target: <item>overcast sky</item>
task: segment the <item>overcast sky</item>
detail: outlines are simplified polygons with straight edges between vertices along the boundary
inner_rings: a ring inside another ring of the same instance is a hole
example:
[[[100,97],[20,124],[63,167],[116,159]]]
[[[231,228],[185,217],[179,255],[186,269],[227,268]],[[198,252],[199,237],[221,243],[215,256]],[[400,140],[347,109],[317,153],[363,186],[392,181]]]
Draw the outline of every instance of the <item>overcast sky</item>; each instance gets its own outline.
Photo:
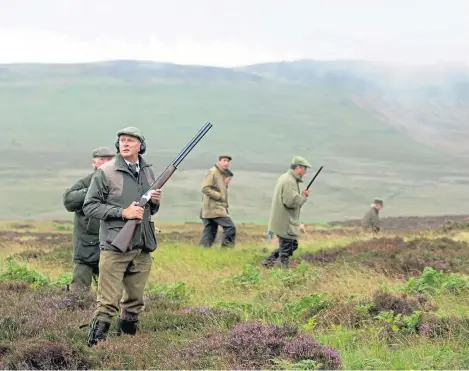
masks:
[[[469,0],[222,0],[0,0],[0,63],[23,62],[75,62],[114,59],[134,59],[193,64],[204,64],[230,66],[261,62],[307,58],[322,60],[333,59],[357,59],[416,64],[446,62],[469,62]]]

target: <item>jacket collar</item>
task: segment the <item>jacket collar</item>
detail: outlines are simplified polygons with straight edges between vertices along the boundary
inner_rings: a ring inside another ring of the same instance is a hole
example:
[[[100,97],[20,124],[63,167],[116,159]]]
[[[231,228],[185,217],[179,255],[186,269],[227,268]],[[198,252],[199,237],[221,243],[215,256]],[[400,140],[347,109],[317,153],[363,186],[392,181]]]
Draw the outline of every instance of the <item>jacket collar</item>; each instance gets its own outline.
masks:
[[[219,168],[217,164],[214,165],[214,166],[217,170],[218,171],[224,176],[228,175],[227,174],[226,171]]]
[[[293,170],[291,169],[290,168],[289,173],[292,174],[290,175],[294,177],[297,182],[303,182],[302,178]]]
[[[124,159],[120,153],[118,153],[115,158],[115,169],[118,170],[125,171],[130,173],[130,169],[129,169],[127,164]],[[151,164],[147,163],[146,162],[140,154],[138,155],[139,165],[140,169],[151,166]]]

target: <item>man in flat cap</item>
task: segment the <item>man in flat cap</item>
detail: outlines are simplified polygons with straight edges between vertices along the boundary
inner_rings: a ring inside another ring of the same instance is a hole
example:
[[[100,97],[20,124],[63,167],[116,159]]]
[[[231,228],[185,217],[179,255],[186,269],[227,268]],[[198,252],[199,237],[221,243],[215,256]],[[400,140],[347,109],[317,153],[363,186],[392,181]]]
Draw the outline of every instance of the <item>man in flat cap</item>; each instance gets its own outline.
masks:
[[[83,209],[86,215],[100,219],[100,244],[101,254],[99,266],[100,273],[98,283],[97,306],[88,336],[88,347],[105,340],[113,318],[118,315],[117,322],[117,334],[135,334],[138,328],[139,316],[144,307],[143,294],[152,263],[151,253],[157,248],[157,242],[154,224],[150,218],[160,209],[161,189],[151,191],[151,198],[144,208],[138,206],[138,202],[154,181],[155,176],[151,166],[141,157],[146,149],[145,139],[141,131],[134,127],[128,127],[117,132],[116,148],[118,152],[115,158],[101,167],[94,176],[84,202]],[[137,219],[137,224],[128,250],[123,252],[111,244],[113,240],[128,220]],[[122,286],[124,290],[122,299]]]
[[[79,180],[71,187],[65,190],[63,197],[63,203],[67,211],[74,212],[73,245],[73,257],[74,267],[72,280],[68,288],[73,291],[78,290],[89,289],[93,280],[99,275],[99,258],[100,254],[99,243],[99,220],[95,218],[88,218],[84,213],[82,209],[86,194],[92,178],[98,168],[115,157],[115,153],[106,147],[100,147],[92,151],[92,164],[94,171],[85,177]]]
[[[277,235],[279,243],[279,248],[271,253],[262,263],[263,266],[270,267],[276,265],[288,267],[289,260],[298,246],[298,241],[300,234],[300,210],[310,194],[309,190],[300,191],[299,184],[306,172],[311,166],[307,160],[299,156],[297,156],[292,159],[291,165],[289,170],[278,178],[275,187],[272,202],[268,228],[269,233]]]
[[[362,219],[362,227],[365,232],[369,232],[370,231],[376,234],[380,232],[380,226],[379,211],[384,207],[383,200],[379,198],[375,198],[369,209],[365,214]]]
[[[204,179],[201,190],[203,194],[202,201],[202,208],[200,216],[204,225],[203,233],[199,244],[205,247],[209,247],[213,245],[217,234],[218,226],[223,227],[223,235],[221,245],[223,247],[234,247],[236,238],[236,227],[229,214],[228,209],[228,185],[233,175],[229,168],[232,157],[226,154],[221,154],[218,158],[217,163],[209,170]]]

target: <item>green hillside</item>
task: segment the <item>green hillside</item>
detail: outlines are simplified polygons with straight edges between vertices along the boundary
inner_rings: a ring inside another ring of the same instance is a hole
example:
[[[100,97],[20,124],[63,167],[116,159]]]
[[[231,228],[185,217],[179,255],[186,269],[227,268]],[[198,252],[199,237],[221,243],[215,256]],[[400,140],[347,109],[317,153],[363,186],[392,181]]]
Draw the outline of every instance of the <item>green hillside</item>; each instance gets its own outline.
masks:
[[[462,145],[451,138],[463,138],[468,122],[467,93],[465,79],[431,81],[425,85],[400,90],[387,83],[377,83],[370,74],[343,67],[337,72],[333,61],[328,73],[316,76],[301,69],[294,74],[280,73],[270,65],[233,69],[124,61],[77,65],[0,65],[0,112],[3,143],[0,164],[2,219],[36,218],[51,219],[72,217],[63,208],[61,199],[63,190],[91,170],[91,149],[102,145],[113,146],[117,129],[130,125],[141,127],[147,137],[148,149],[146,156],[160,172],[207,120],[215,125],[189,156],[165,187],[164,205],[159,216],[161,220],[197,220],[200,207],[200,183],[219,152],[229,151],[234,157],[232,167],[235,177],[230,188],[231,211],[236,221],[265,221],[268,216],[271,195],[276,176],[288,168],[291,157],[298,154],[307,157],[315,168],[325,166],[313,189],[313,196],[303,211],[304,220],[327,220],[360,217],[375,194],[384,197],[387,203],[382,216],[466,213],[469,200],[467,189],[469,178],[465,173],[468,163]],[[423,106],[403,104],[404,99],[422,100],[443,118],[439,121]],[[438,127],[437,134],[428,133],[428,126]],[[433,91],[433,104],[426,98]]]

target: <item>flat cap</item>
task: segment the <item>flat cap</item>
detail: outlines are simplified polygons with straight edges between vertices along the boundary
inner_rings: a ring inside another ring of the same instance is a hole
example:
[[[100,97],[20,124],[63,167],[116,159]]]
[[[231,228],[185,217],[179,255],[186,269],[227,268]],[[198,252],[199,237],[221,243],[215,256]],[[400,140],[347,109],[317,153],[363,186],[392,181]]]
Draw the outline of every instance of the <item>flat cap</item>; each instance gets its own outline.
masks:
[[[304,158],[300,156],[294,156],[292,160],[292,164],[308,167],[311,167],[310,163]]]
[[[115,157],[115,154],[110,148],[106,147],[100,147],[93,150],[92,155],[93,158],[100,157]]]
[[[231,162],[232,158],[230,155],[229,155],[225,153],[221,154],[220,154],[218,158],[220,160],[224,158],[226,158],[230,160]]]
[[[135,127],[127,127],[123,129],[122,129],[117,132],[117,136],[119,137],[121,135],[127,135],[132,136],[137,138],[141,141],[144,141],[145,139],[141,130]]]
[[[383,206],[383,200],[380,198],[375,198],[373,202],[374,204],[378,204],[382,206]]]

